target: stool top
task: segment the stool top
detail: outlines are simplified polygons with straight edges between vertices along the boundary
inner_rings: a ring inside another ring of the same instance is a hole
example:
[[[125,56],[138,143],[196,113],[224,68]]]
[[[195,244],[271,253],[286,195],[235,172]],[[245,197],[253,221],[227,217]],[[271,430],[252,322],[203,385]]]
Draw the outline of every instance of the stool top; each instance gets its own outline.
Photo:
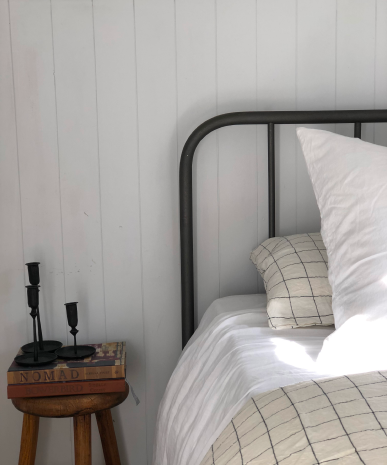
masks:
[[[88,394],[69,396],[38,397],[32,398],[20,398],[12,399],[14,406],[21,412],[41,417],[53,417],[57,418],[70,417],[89,414],[112,408],[122,403],[127,397],[129,393],[129,387],[127,383],[125,392],[111,393]]]

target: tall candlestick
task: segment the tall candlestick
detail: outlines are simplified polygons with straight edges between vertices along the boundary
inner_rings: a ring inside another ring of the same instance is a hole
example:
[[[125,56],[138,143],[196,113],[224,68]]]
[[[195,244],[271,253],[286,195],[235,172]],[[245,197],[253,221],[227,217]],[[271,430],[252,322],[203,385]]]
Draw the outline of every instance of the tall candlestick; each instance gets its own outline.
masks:
[[[33,343],[30,343],[31,348],[30,353],[25,353],[14,358],[15,362],[22,366],[36,366],[48,364],[55,360],[58,356],[55,354],[43,351],[39,351],[39,347],[37,338],[37,334],[36,319],[38,314],[39,298],[39,285],[30,285],[26,286],[27,290],[27,297],[28,305],[31,309],[30,315],[33,319]]]
[[[43,337],[40,314],[39,303],[39,294],[37,293],[35,297],[37,305],[36,305],[34,313],[37,315],[33,318],[37,320],[37,327],[39,346],[39,351],[51,352],[55,352],[58,348],[62,347],[62,343],[58,341],[52,340],[44,340]],[[38,287],[40,283],[40,277],[39,268],[40,262],[30,262],[26,263],[30,285],[33,286]],[[33,353],[35,348],[34,343],[29,343],[22,347],[23,352],[28,353]]]

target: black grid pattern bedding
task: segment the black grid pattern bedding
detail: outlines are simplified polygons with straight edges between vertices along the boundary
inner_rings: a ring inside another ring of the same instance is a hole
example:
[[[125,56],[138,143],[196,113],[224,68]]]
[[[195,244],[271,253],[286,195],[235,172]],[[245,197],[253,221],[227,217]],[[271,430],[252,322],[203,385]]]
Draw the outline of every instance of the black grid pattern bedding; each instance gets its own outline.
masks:
[[[200,465],[315,465],[319,464],[340,465],[387,465],[387,372],[372,372],[370,373],[309,381],[264,393],[251,398],[232,420],[212,446]]]
[[[251,253],[251,259],[256,266],[264,281],[268,302],[267,309],[269,326],[275,329],[290,328],[302,326],[327,325],[334,324],[332,309],[332,293],[328,278],[327,254],[320,233],[313,233],[271,238],[267,240]]]

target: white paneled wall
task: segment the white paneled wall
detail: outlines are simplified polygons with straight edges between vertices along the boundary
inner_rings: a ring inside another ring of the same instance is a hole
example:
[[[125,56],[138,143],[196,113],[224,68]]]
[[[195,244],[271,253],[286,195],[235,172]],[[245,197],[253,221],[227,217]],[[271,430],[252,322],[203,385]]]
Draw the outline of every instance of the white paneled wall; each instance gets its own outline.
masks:
[[[0,449],[4,463],[17,463],[22,417],[6,398],[6,370],[18,347],[32,337],[23,286],[26,282],[25,261],[41,261],[43,326],[46,336],[67,342],[68,331],[63,304],[74,300],[80,301],[80,339],[84,342],[126,340],[128,349],[128,378],[142,402],[137,407],[131,398],[113,412],[123,464],[150,465],[158,405],[181,350],[178,193],[178,167],[180,152],[190,132],[201,122],[221,112],[252,110],[287,110],[387,108],[387,0],[0,0],[0,295]],[[249,257],[250,250],[267,237],[267,192],[266,129],[262,127],[233,127],[208,135],[198,148],[194,166],[196,216],[195,220],[197,321],[214,298],[264,290]],[[319,214],[293,125],[277,128],[277,233],[286,234],[319,230]],[[73,463],[71,420],[42,420],[37,463],[56,465]],[[363,138],[387,146],[386,125],[364,125]],[[93,422],[93,464],[104,464],[96,428]],[[347,125],[332,125],[328,128],[349,136],[354,129]]]

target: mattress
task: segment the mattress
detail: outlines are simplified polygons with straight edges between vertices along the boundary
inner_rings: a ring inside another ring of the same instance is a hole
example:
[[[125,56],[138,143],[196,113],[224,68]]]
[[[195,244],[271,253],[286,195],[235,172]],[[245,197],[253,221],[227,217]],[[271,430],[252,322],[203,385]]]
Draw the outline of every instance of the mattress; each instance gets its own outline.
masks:
[[[317,357],[327,336],[333,332],[334,327],[317,327],[277,330],[268,328],[266,313],[266,295],[247,295],[226,297],[215,301],[206,312],[197,330],[183,352],[168,385],[159,409],[154,450],[154,465],[199,465],[215,441],[237,413],[251,397],[288,385],[329,376],[329,372],[321,370],[316,362]]]

